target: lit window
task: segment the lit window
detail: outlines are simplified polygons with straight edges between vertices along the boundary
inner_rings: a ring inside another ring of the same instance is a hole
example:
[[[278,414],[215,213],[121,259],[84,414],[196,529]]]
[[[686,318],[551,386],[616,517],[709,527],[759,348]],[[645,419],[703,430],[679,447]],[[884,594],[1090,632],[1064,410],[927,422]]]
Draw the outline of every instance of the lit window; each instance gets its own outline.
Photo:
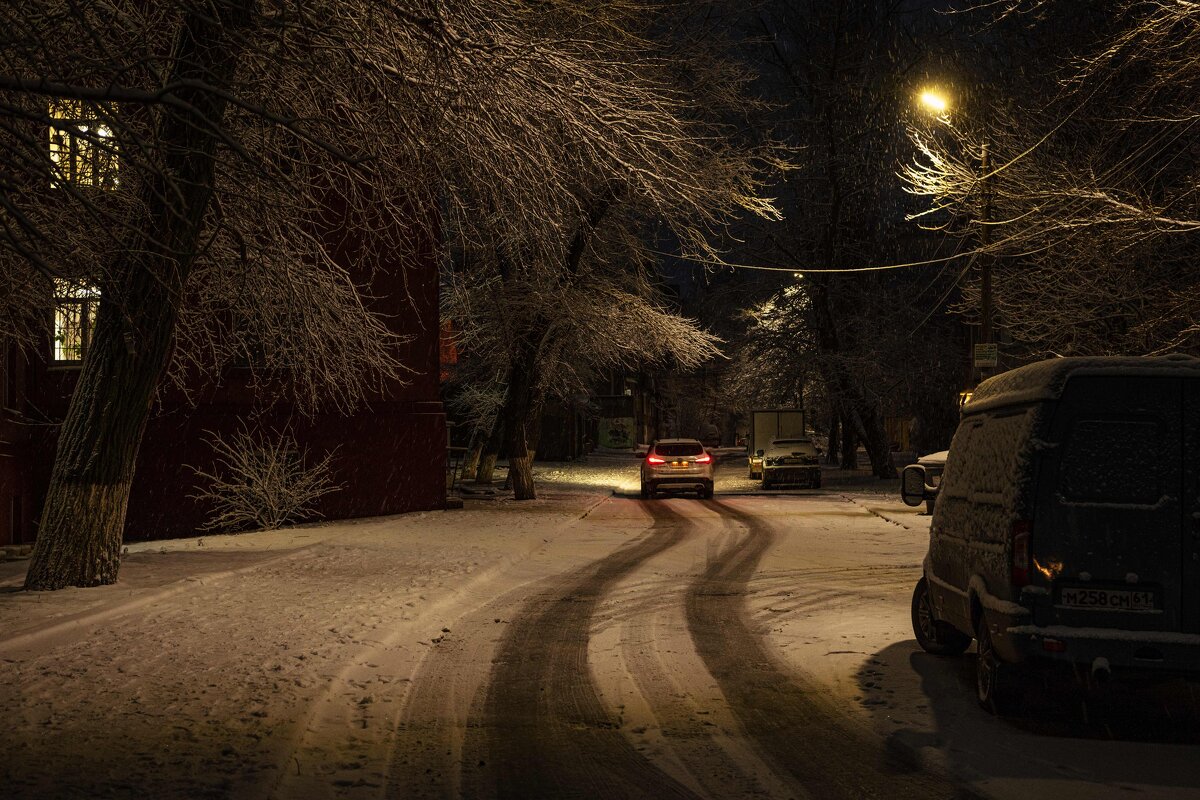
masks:
[[[53,336],[53,360],[57,362],[78,363],[82,361],[90,344],[94,326],[99,295],[99,290],[93,286],[81,285],[62,279],[55,279],[55,302]]]
[[[52,120],[49,129],[49,154],[54,167],[53,186],[68,182],[78,186],[88,186],[110,189],[117,186],[117,146],[110,127],[100,117],[96,108],[75,100],[61,100],[50,103],[49,114]]]

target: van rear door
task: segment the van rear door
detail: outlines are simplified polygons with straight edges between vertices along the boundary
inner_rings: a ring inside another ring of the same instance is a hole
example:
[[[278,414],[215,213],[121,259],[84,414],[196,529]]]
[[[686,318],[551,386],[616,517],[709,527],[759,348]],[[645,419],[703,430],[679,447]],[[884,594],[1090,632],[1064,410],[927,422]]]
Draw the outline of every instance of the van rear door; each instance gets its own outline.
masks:
[[[1182,526],[1181,581],[1182,585],[1181,598],[1182,631],[1200,634],[1200,379],[1183,379],[1183,451]]]
[[[1177,378],[1125,376],[1078,376],[1069,378],[1046,431],[1035,497],[1032,540],[1034,582],[1051,590],[1035,612],[1035,624],[1143,630],[1182,631],[1196,624],[1194,581],[1186,581],[1181,557],[1186,546],[1194,548],[1190,527],[1183,526],[1184,506],[1190,513],[1194,498],[1183,504],[1183,380]]]

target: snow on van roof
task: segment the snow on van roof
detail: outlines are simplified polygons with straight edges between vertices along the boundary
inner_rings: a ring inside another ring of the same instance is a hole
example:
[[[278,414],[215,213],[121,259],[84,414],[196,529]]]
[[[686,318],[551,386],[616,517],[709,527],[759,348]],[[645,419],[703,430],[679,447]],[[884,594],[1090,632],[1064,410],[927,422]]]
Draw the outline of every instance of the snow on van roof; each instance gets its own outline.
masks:
[[[1172,354],[1159,357],[1066,357],[1047,360],[1017,368],[992,377],[980,383],[963,410],[965,414],[1006,406],[1056,399],[1060,397],[1065,383],[1070,376],[1078,374],[1200,376],[1200,359],[1181,354]]]

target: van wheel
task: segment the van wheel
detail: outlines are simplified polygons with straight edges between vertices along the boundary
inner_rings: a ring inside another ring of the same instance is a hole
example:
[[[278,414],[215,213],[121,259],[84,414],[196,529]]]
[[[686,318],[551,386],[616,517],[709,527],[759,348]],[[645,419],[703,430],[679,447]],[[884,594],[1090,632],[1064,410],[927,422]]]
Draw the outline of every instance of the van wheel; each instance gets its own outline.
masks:
[[[941,656],[958,656],[965,652],[971,642],[971,637],[962,633],[946,622],[936,619],[927,580],[924,576],[918,581],[912,597],[911,610],[912,625],[917,642],[926,652]]]
[[[1008,709],[1007,695],[1010,667],[997,657],[984,614],[980,614],[976,627],[977,654],[976,677],[977,699],[983,709],[994,715],[1002,715]]]

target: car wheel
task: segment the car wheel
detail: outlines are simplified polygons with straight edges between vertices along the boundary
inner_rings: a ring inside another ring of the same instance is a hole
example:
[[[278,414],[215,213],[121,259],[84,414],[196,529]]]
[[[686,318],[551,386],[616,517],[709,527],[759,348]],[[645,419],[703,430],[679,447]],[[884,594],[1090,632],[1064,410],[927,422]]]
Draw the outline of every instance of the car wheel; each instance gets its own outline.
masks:
[[[924,576],[918,582],[913,593],[911,605],[911,617],[913,629],[917,642],[926,652],[941,656],[958,656],[965,652],[971,642],[971,637],[962,633],[947,623],[936,619],[927,580]]]
[[[981,613],[976,626],[977,655],[976,678],[977,700],[982,708],[994,715],[1001,715],[1009,708],[1007,693],[1011,667],[999,659],[986,621],[985,615]]]
[[[714,494],[714,486],[712,482],[708,482],[700,492],[700,497],[703,499],[711,499]]]
[[[762,480],[761,487],[763,490],[772,488],[772,482],[768,479],[765,476]]]
[[[650,489],[646,483],[642,481],[640,488],[640,498],[644,500],[650,498],[652,493]]]

